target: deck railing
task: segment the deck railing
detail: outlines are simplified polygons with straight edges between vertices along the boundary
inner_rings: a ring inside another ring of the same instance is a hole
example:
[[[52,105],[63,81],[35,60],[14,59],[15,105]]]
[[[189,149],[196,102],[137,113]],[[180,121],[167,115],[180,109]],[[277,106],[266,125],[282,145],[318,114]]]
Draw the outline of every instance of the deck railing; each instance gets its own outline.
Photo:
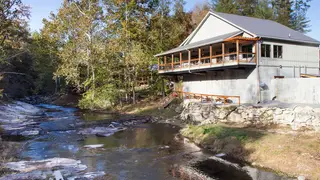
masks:
[[[255,64],[256,62],[256,54],[254,53],[242,52],[239,53],[239,58],[237,58],[237,52],[231,52],[233,53],[222,54],[210,56],[208,56],[197,58],[190,58],[190,60],[188,60],[182,59],[181,61],[177,62],[168,62],[165,64],[159,64],[159,70],[166,71],[180,70],[185,69],[199,67],[199,68],[217,66],[217,65],[221,65],[221,66],[230,64],[235,63],[237,64],[242,63],[250,63]]]
[[[193,99],[198,100],[201,102],[212,102],[218,105],[221,104],[227,105],[228,104],[236,104],[240,105],[240,96],[230,96],[222,95],[204,94],[197,93],[178,91],[174,91],[178,96],[184,99]]]

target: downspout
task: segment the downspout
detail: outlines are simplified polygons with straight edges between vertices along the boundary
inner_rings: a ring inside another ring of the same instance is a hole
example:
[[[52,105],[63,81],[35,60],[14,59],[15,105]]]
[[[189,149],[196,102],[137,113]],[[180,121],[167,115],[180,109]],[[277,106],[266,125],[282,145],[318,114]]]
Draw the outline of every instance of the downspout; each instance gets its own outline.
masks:
[[[256,44],[256,46],[259,46],[255,49],[257,49],[256,55],[257,61],[256,67],[257,71],[257,92],[258,100],[257,104],[261,102],[261,96],[260,81],[260,73],[259,69],[260,55],[260,41],[257,41]]]

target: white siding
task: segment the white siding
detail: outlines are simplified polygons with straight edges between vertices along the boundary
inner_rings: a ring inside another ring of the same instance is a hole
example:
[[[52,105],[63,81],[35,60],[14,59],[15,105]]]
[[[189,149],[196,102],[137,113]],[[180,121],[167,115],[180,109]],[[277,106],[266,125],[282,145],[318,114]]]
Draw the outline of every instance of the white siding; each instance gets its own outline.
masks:
[[[195,34],[192,38],[189,43],[192,43],[210,38],[211,38],[225,34],[234,32],[239,31],[239,29],[223,21],[212,15],[210,15]]]
[[[286,43],[282,43],[267,41],[263,41],[263,44],[270,44],[271,46],[271,58],[265,58],[261,57],[260,60],[260,65],[272,65],[281,66],[279,65],[286,66],[300,66],[315,67],[319,67],[319,47],[315,47],[304,45],[299,45]],[[284,58],[280,59],[273,58],[273,45],[279,45],[283,47],[283,57]]]

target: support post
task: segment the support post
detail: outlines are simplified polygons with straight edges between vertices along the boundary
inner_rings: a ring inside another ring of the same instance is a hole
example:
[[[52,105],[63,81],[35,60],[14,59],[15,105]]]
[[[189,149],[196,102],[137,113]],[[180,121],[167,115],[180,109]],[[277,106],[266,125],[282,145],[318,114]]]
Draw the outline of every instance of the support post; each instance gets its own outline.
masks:
[[[172,53],[171,60],[172,72],[174,69],[174,55]]]
[[[222,63],[224,63],[225,59],[225,44],[223,41],[222,46]]]
[[[212,66],[212,45],[210,45],[210,66]]]
[[[254,59],[254,63],[257,63],[257,59],[258,55],[257,50],[257,40],[254,44],[254,48],[255,52],[254,57],[255,55]]]
[[[160,57],[158,57],[158,72],[160,69]]]
[[[167,60],[166,62],[167,56],[165,54],[164,59],[164,70],[166,70],[167,66]]]
[[[305,66],[305,74],[307,74],[307,66]]]
[[[180,70],[182,67],[182,52],[180,52]]]
[[[162,97],[164,98],[166,96],[165,91],[165,86],[163,77],[161,77],[162,81]]]
[[[192,51],[188,50],[188,62],[189,68],[190,70],[191,62],[191,52]]]
[[[301,76],[301,66],[299,66],[299,79]]]
[[[296,78],[295,71],[295,66],[293,66],[293,74],[294,78]]]
[[[198,63],[200,67],[201,59],[201,48],[198,48],[198,53],[199,59]]]
[[[237,58],[237,62],[239,65],[239,40],[236,40],[236,50],[237,56],[236,54]]]

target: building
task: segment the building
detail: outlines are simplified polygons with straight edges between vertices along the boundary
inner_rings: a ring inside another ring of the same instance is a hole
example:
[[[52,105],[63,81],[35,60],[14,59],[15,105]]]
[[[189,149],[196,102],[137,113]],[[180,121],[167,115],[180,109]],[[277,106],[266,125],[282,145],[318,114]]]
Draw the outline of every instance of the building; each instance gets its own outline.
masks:
[[[241,103],[255,103],[274,99],[274,89],[271,89],[273,80],[279,78],[300,78],[300,74],[319,74],[319,46],[320,42],[292,29],[273,21],[216,12],[209,12],[193,32],[183,41],[179,47],[157,54],[158,60],[158,71],[160,75],[179,77],[183,80],[183,91],[193,93],[233,96],[241,96]]]

